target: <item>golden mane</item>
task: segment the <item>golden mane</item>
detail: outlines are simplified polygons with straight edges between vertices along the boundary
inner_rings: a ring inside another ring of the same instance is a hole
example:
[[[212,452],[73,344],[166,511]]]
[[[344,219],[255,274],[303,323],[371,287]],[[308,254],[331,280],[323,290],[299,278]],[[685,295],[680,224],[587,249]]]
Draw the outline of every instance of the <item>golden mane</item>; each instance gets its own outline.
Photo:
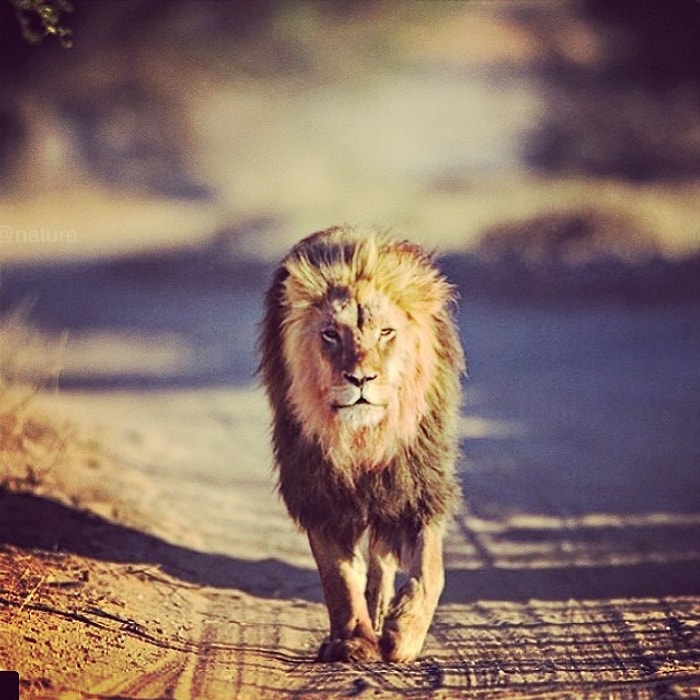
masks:
[[[336,471],[346,472],[338,478],[354,478],[348,473],[347,454],[367,454],[367,460],[382,466],[416,448],[429,452],[454,451],[455,424],[460,402],[459,374],[464,368],[463,354],[450,313],[455,291],[419,246],[376,231],[363,232],[347,227],[336,227],[309,236],[294,247],[278,267],[265,300],[265,314],[260,341],[261,359],[260,370],[273,412],[273,444],[282,484],[287,474],[303,469],[311,451]],[[417,343],[411,351],[416,370],[408,379],[399,407],[401,414],[377,428],[357,431],[352,435],[327,420],[305,398],[296,405],[290,398],[296,381],[305,385],[307,393],[314,389],[311,379],[318,358],[310,356],[304,341],[309,338],[308,326],[312,315],[334,290],[342,287],[353,289],[364,287],[379,295],[385,295],[408,317]]]
[[[396,240],[385,234],[372,231],[362,234],[348,227],[336,227],[312,235],[300,242],[282,262],[289,276],[286,284],[287,300],[291,317],[318,303],[334,287],[343,286],[350,287],[364,281],[371,281],[378,290],[386,294],[412,318],[417,321],[428,321],[431,316],[453,300],[453,289],[436,269],[429,258],[420,247],[409,242]]]

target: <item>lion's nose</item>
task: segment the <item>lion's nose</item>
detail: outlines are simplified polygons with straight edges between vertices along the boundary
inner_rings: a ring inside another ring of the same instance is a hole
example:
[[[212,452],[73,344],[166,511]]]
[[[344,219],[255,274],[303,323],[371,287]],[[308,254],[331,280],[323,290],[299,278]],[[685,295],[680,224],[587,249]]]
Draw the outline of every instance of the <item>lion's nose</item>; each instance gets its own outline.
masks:
[[[365,384],[370,381],[376,379],[377,374],[365,374],[361,372],[349,373],[351,372],[344,372],[343,375],[346,380],[353,385],[360,388]]]

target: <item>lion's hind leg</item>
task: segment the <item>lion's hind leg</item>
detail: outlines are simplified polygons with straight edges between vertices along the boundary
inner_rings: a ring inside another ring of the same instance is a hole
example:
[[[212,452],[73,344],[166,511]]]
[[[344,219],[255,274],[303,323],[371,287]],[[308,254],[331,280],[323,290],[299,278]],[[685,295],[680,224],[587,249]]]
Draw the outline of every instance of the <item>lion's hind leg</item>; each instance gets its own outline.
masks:
[[[339,543],[317,531],[309,530],[308,536],[312,551],[318,567],[330,620],[330,637],[321,644],[317,657],[317,661],[330,662],[340,661],[347,662],[380,661],[381,657],[378,646],[378,641],[370,618],[364,593],[366,581],[366,566],[356,542],[349,546]]]
[[[402,565],[408,573],[408,580],[401,588],[391,604],[384,623],[380,644],[384,660],[392,662],[411,662],[418,656],[422,648],[437,605],[444,586],[444,574],[442,550],[443,527],[438,525],[429,525],[422,532],[415,543],[403,546],[401,555]]]

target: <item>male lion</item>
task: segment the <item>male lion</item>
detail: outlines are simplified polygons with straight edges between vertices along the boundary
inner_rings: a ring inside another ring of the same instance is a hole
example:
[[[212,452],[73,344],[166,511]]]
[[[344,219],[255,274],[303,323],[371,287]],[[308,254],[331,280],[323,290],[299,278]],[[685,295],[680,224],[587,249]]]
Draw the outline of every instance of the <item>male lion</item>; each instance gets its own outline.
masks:
[[[330,635],[317,652],[319,661],[412,661],[420,653],[444,584],[442,545],[444,527],[460,500],[454,473],[457,450],[456,431],[464,357],[450,311],[454,291],[418,246],[373,232],[361,233],[347,227],[336,227],[309,236],[296,245],[278,267],[265,299],[265,313],[260,340],[262,377],[273,412],[273,448],[279,472],[279,490],[292,518],[306,531],[320,575],[330,620]],[[395,596],[394,579],[399,564],[409,577]],[[369,566],[365,565],[359,546],[363,533],[368,532]]]

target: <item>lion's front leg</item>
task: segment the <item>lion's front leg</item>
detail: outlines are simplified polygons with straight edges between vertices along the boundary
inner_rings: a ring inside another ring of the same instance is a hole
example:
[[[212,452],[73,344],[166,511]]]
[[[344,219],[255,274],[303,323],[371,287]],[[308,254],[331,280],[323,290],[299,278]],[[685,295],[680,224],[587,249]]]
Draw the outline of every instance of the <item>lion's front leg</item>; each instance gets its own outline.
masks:
[[[312,551],[319,571],[330,621],[330,637],[321,646],[316,660],[325,662],[342,661],[372,661],[381,659],[378,647],[378,642],[369,615],[364,593],[366,577],[366,566],[355,542],[350,545],[350,549],[318,532],[310,529],[308,536]]]
[[[442,525],[430,525],[422,531],[415,543],[406,544],[402,550],[401,557],[403,567],[407,570],[409,577],[392,602],[384,623],[382,637],[380,642],[383,656],[386,661],[397,662],[408,662],[414,660],[421,651],[444,585],[444,574],[442,544],[444,531]]]
[[[369,548],[369,564],[367,581],[366,596],[370,618],[376,633],[381,634],[384,621],[395,593],[394,587],[397,568],[397,558],[390,544],[382,538],[372,533],[370,537]]]

